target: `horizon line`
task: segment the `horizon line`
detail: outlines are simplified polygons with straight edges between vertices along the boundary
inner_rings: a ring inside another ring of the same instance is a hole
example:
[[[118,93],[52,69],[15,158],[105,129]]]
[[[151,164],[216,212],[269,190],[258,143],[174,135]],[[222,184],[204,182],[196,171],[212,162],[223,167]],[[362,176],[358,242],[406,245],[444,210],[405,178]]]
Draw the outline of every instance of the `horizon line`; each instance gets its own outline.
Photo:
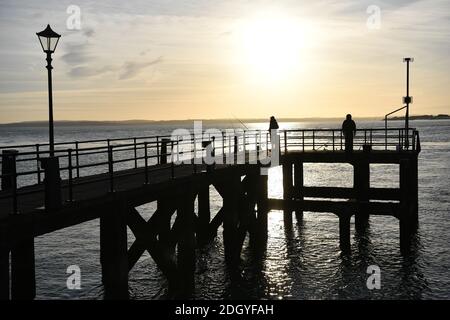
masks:
[[[196,121],[226,121],[237,122],[241,121],[252,122],[266,122],[269,120],[265,118],[210,118],[204,119],[196,118],[188,119],[164,119],[160,120],[138,119],[105,120],[55,120],[55,124],[58,123],[127,123],[136,123],[140,122],[151,123],[177,122]],[[280,117],[276,120],[281,121],[296,121],[300,120],[304,121],[321,120],[335,120],[344,119],[345,117],[333,116],[335,117]],[[30,124],[34,124],[47,123],[49,120],[26,120],[28,121],[23,121],[0,123],[0,125],[11,125]],[[355,119],[377,119],[382,120],[384,116],[364,116],[360,117],[352,117]],[[410,117],[420,117],[424,116],[433,117],[440,116],[438,115],[410,115]],[[390,118],[392,119],[398,118],[402,118],[405,116],[399,116],[395,117]]]

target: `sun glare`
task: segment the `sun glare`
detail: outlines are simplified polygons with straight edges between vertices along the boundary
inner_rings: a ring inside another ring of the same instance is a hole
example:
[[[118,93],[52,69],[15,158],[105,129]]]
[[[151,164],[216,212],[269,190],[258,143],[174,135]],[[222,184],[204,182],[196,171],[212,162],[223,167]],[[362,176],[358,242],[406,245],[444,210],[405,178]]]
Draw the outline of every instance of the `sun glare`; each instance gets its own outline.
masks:
[[[248,68],[252,76],[260,81],[272,83],[285,80],[297,71],[301,64],[304,46],[307,40],[299,22],[289,17],[281,15],[273,15],[263,14],[242,22],[239,26],[239,51],[240,59]]]

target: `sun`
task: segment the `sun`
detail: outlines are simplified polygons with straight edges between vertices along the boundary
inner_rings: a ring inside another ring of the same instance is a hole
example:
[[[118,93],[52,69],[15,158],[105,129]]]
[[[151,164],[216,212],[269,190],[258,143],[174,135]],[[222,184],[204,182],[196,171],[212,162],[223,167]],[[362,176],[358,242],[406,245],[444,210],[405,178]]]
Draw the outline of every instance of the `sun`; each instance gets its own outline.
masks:
[[[303,50],[306,40],[305,33],[298,21],[285,15],[265,14],[260,14],[252,18],[241,22],[238,28],[238,34],[239,54],[241,60],[254,79],[271,83],[286,80],[297,71],[301,65]]]

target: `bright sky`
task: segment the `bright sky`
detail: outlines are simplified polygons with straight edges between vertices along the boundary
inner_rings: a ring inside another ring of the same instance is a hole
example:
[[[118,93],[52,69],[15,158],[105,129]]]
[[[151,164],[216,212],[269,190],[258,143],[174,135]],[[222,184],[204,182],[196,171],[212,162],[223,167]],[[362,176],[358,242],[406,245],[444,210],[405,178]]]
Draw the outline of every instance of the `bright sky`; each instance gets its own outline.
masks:
[[[342,117],[349,112],[356,116],[381,116],[399,106],[405,93],[405,65],[401,59],[407,55],[416,58],[411,67],[411,94],[414,98],[412,114],[450,113],[450,59],[450,4],[449,0],[417,1],[366,1],[362,0],[322,1],[278,0],[274,1],[202,0],[193,1],[171,0],[137,0],[117,1],[53,0],[43,1],[0,0],[0,123],[33,120],[47,120],[48,110],[46,62],[35,33],[44,29],[48,22],[62,36],[53,58],[55,120],[187,119],[192,118],[268,118],[271,114],[280,117]],[[76,5],[80,10],[80,30],[75,29],[77,20],[69,5]]]

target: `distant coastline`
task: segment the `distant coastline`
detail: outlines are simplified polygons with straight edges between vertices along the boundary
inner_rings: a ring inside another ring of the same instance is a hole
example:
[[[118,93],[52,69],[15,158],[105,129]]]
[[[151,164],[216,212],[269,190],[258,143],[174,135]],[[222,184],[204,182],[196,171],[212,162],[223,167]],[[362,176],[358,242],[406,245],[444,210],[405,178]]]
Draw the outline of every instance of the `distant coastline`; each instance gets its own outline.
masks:
[[[142,120],[138,119],[134,120],[107,120],[103,121],[89,120],[63,120],[55,121],[55,126],[65,127],[74,126],[104,126],[127,125],[157,125],[174,124],[191,123],[194,121],[202,121],[207,124],[222,123],[226,122],[229,123],[235,123],[239,124],[240,122],[251,123],[269,122],[269,118],[250,118],[246,119],[244,118],[240,119],[234,118],[222,118],[220,119],[195,119],[173,120]],[[48,123],[45,119],[44,121],[28,121],[0,124],[0,127],[44,127],[48,125]],[[343,117],[317,118],[280,118],[282,117],[276,119],[280,122],[295,122],[334,121],[342,120]],[[360,118],[358,119],[371,120],[378,120],[378,117],[369,117],[365,118]]]
[[[242,119],[223,118],[221,119],[195,119],[173,120],[142,120],[138,119],[134,120],[107,120],[103,121],[91,120],[65,120],[55,121],[55,126],[63,127],[78,126],[104,126],[127,125],[156,125],[189,123],[195,121],[202,121],[208,124],[221,123],[225,122],[232,123],[238,123],[242,122],[249,123],[255,123],[268,122],[268,119],[264,118]],[[313,117],[309,118],[278,118],[278,122],[303,122],[326,121],[339,121],[343,119],[343,117],[330,117],[326,118]],[[48,125],[48,121],[22,121],[24,122],[0,123],[0,127],[45,127]],[[450,119],[450,115],[444,114],[440,114],[436,115],[422,115],[410,116],[410,120],[441,120]],[[385,120],[378,117],[356,117],[355,120]],[[388,120],[404,120],[404,117],[393,117]]]
[[[439,114],[437,115],[424,115],[410,116],[409,119],[412,120],[435,120],[450,119],[450,115],[444,114]],[[405,117],[403,116],[401,117],[394,117],[388,119],[390,120],[405,120]]]

